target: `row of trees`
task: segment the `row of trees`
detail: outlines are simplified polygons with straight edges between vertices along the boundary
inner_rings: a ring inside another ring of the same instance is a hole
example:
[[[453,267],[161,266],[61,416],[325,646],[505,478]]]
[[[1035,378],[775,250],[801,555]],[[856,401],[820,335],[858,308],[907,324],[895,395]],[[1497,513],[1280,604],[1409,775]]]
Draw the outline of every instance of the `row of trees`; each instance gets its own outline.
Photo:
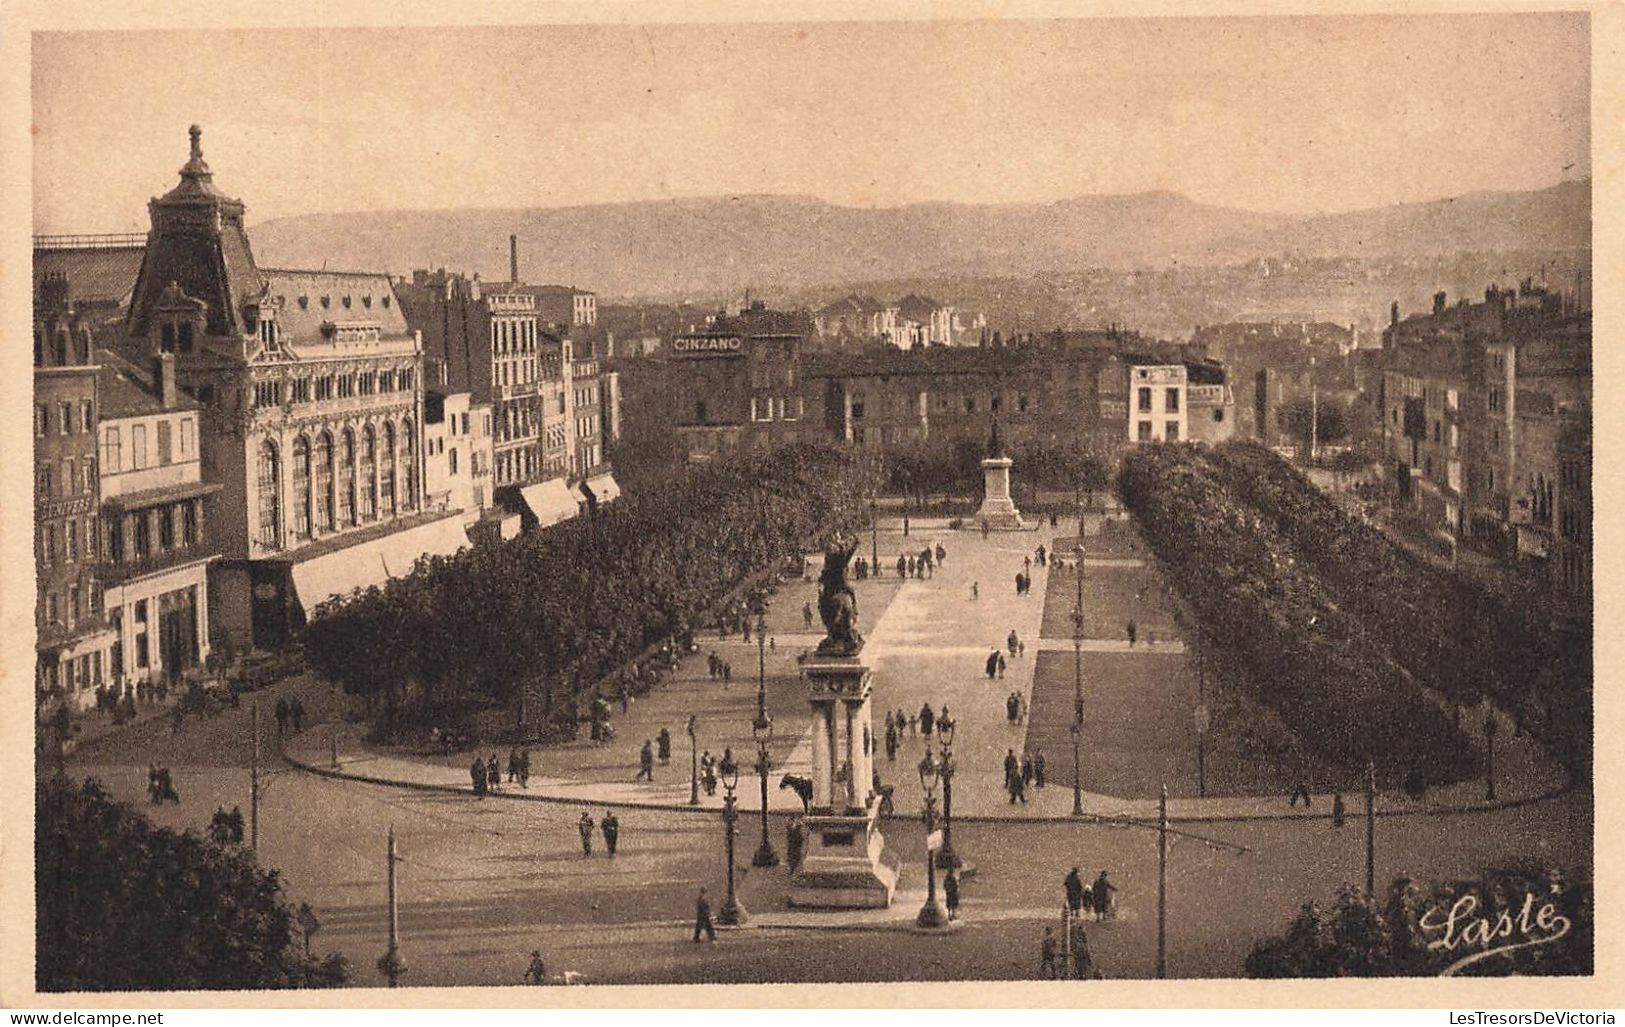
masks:
[[[143,816],[112,800],[93,779],[78,786],[61,777],[40,784],[36,794],[36,987],[42,991],[109,991],[339,987],[350,974],[342,956],[311,957],[308,935],[314,932],[285,901],[277,872],[261,870],[251,853],[188,833],[156,828]]]
[[[1334,781],[1354,781],[1368,760],[1376,760],[1387,776],[1419,769],[1432,782],[1455,780],[1477,770],[1474,743],[1446,717],[1392,655],[1392,645],[1369,645],[1367,639],[1379,631],[1353,615],[1313,563],[1302,558],[1268,513],[1252,505],[1236,487],[1234,473],[1206,448],[1173,446],[1139,448],[1126,458],[1120,477],[1122,496],[1201,624],[1208,652],[1225,681],[1275,711],[1297,738],[1307,757]]]
[[[1563,612],[1526,594],[1511,596],[1496,593],[1471,579],[1434,566],[1396,545],[1375,528],[1344,510],[1288,463],[1257,445],[1236,444],[1217,448],[1210,454],[1234,494],[1260,512],[1291,544],[1297,558],[1312,566],[1339,606],[1358,617],[1368,630],[1368,640],[1417,678],[1471,705],[1486,693],[1525,716],[1530,726],[1548,735],[1551,748],[1578,769],[1590,766],[1592,730],[1592,621]]]
[[[459,724],[469,709],[502,707],[542,719],[571,719],[593,684],[614,674],[644,650],[706,622],[715,606],[742,582],[801,554],[808,542],[835,528],[855,529],[865,515],[874,469],[836,448],[801,446],[696,469],[600,508],[592,518],[580,518],[508,541],[423,560],[410,575],[320,606],[305,631],[306,650],[314,669],[366,700],[379,738],[394,739],[404,727]]]

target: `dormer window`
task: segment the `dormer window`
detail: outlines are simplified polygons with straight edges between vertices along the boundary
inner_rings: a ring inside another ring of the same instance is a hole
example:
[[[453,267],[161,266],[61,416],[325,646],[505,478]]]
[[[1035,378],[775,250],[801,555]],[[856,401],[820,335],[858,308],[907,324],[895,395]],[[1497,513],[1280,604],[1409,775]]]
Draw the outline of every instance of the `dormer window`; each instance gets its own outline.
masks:
[[[366,294],[362,296],[362,303],[364,308],[370,309],[372,302],[372,298],[370,294]]]
[[[352,297],[347,294],[342,297],[342,304],[344,308],[349,309],[352,305]]]
[[[382,305],[386,308],[390,307],[391,303],[391,298],[387,294],[381,297]]]
[[[170,322],[163,322],[160,328],[160,342],[159,349],[160,353],[174,353],[176,346],[176,326]]]
[[[297,299],[298,306],[301,310],[308,309],[309,299],[308,295],[301,294]]]
[[[320,303],[323,308],[329,308],[331,305],[331,297],[328,295],[324,295],[320,297]]]
[[[179,353],[192,353],[194,341],[194,328],[192,322],[188,321],[179,324]]]

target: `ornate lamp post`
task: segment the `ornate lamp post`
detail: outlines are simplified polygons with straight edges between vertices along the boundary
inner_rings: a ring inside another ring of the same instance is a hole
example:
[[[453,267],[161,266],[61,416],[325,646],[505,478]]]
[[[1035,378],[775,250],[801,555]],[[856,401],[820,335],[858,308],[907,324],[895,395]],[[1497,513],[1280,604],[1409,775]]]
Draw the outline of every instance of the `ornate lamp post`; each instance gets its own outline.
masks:
[[[1205,763],[1206,741],[1207,734],[1210,728],[1210,711],[1205,703],[1199,702],[1194,711],[1195,726],[1197,731],[1198,747],[1198,775],[1199,797],[1205,797]]]
[[[765,707],[765,600],[758,609],[759,672],[758,703],[757,714],[752,726],[753,734],[758,750],[757,770],[760,781],[761,809],[761,841],[752,861],[753,865],[760,868],[777,866],[779,859],[770,841],[768,814],[768,776],[771,766],[768,744],[771,740],[773,731],[771,719],[767,714]]]
[[[727,926],[738,926],[747,921],[747,913],[736,897],[734,876],[735,858],[735,829],[738,816],[735,792],[738,783],[739,769],[730,752],[726,752],[719,768],[725,789],[725,799],[723,813],[726,832],[727,872],[727,889],[726,898],[718,914],[717,923]]]
[[[935,862],[937,867],[946,871],[959,870],[964,864],[953,849],[951,831],[952,817],[952,782],[954,771],[952,752],[952,741],[956,724],[951,718],[941,718],[936,722],[941,748],[940,761],[938,767],[943,789],[943,845],[936,853]]]
[[[871,534],[872,538],[871,565],[870,573],[878,575],[879,571],[878,550],[878,515],[877,510],[878,494],[871,496]]]
[[[1486,789],[1486,801],[1496,801],[1496,794],[1494,764],[1494,749],[1496,736],[1499,728],[1493,708],[1486,718],[1484,729],[1487,744]]]
[[[929,748],[917,767],[924,795],[924,820],[927,836],[927,857],[926,861],[928,889],[927,897],[916,919],[916,925],[923,928],[941,928],[947,926],[948,918],[937,897],[936,885],[935,862],[932,856],[932,836],[935,831],[935,793],[940,771]]]
[[[687,723],[687,733],[691,743],[691,791],[688,805],[699,805],[698,790],[697,761],[697,719],[696,715],[691,714]]]

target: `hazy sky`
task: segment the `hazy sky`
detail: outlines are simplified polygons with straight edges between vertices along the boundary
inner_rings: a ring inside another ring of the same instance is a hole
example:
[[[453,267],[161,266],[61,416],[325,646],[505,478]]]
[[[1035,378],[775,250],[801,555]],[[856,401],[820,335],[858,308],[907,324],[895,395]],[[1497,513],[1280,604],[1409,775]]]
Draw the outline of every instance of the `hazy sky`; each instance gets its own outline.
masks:
[[[247,201],[250,221],[316,211],[483,206],[543,206],[734,193],[801,193],[856,206],[939,200],[978,202],[1045,201],[1083,194],[1170,189],[1207,203],[1286,212],[1351,209],[1487,189],[1530,189],[1589,174],[1589,31],[1585,15],[1263,18],[467,29],[37,34],[34,38],[36,232],[145,230],[147,198],[168,190],[187,154],[187,125],[202,123],[205,154],[224,190]]]

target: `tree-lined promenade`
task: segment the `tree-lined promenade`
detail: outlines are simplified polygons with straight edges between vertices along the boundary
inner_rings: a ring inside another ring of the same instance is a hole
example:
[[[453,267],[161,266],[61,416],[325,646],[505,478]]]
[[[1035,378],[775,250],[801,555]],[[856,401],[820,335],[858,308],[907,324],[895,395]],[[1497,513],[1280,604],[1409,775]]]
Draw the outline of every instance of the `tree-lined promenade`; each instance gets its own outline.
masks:
[[[1589,625],[1541,615],[1424,564],[1365,524],[1345,513],[1278,457],[1255,445],[1234,444],[1213,449],[1170,447],[1136,450],[1125,462],[1120,480],[1125,500],[1182,595],[1192,605],[1221,678],[1273,709],[1294,730],[1310,759],[1353,771],[1374,759],[1383,774],[1420,774],[1427,783],[1459,779],[1482,770],[1483,726],[1451,715],[1456,705],[1473,706],[1488,692],[1523,725],[1540,730],[1554,749],[1589,761],[1591,671]]]
[[[522,711],[537,724],[574,725],[584,695],[650,647],[700,628],[738,585],[799,555],[819,534],[857,526],[871,490],[869,466],[834,448],[793,447],[719,466],[709,466],[597,509],[594,515],[502,543],[426,560],[411,575],[319,607],[304,636],[312,667],[366,702],[376,734],[389,739],[407,727],[458,724],[476,710]]]

